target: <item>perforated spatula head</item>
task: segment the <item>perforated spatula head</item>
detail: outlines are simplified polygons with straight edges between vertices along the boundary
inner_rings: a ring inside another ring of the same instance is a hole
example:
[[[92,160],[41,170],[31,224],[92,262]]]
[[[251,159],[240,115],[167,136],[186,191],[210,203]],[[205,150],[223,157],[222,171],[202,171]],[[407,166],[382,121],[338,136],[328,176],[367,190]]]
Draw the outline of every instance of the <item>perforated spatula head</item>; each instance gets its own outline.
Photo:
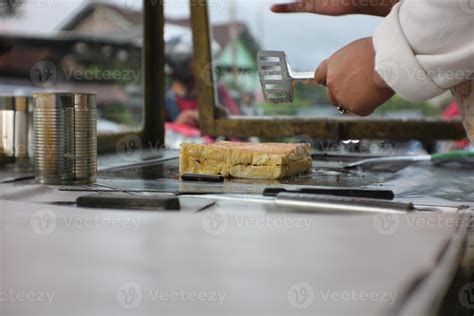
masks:
[[[289,103],[293,102],[294,97],[292,83],[291,71],[287,61],[286,54],[282,51],[260,51],[257,55],[258,72],[264,96],[266,101],[272,103]]]

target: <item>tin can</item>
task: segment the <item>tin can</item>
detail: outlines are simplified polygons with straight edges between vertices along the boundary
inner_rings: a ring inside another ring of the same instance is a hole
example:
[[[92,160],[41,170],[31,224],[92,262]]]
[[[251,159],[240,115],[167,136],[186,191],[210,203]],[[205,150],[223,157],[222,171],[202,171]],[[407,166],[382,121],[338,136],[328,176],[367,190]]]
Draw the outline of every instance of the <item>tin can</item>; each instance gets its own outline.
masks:
[[[0,96],[0,162],[14,162],[16,171],[30,171],[32,168],[32,160],[33,150],[32,146],[34,141],[33,124],[33,106],[32,97],[26,96]]]
[[[96,95],[88,93],[39,93],[34,95],[35,170],[36,179],[39,183],[48,184],[82,184],[95,182],[97,163],[96,118]]]
[[[74,163],[75,183],[95,183],[97,170],[97,119],[96,96],[95,94],[74,94]]]

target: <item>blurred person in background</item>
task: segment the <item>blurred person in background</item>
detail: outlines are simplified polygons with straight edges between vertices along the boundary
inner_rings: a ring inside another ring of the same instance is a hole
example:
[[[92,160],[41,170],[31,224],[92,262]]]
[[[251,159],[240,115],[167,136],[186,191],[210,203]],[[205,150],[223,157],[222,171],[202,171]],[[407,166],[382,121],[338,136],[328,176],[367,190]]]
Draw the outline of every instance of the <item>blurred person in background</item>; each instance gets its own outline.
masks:
[[[254,93],[250,92],[246,92],[242,95],[241,100],[241,105],[240,110],[242,115],[249,116],[257,116],[261,114],[258,109],[255,102],[256,98]]]
[[[193,69],[193,49],[192,38],[187,34],[180,36],[176,36],[166,42],[166,57],[167,71],[171,81],[167,87],[165,103],[166,109],[166,121],[174,123],[184,125],[195,128],[199,128],[199,117],[197,95],[195,80],[195,75]],[[228,113],[232,115],[239,115],[240,111],[238,106],[231,97],[227,88],[222,84],[217,83],[217,93],[219,102]]]
[[[441,151],[447,151],[465,149],[470,149],[470,141],[467,139],[463,139],[465,140],[461,140],[452,142],[442,142]],[[442,116],[442,117],[446,119],[450,119],[461,118],[461,112],[459,108],[459,107],[455,101],[452,101],[447,108],[443,111]]]
[[[11,51],[12,51],[13,45],[10,40],[1,39],[0,42],[0,67],[2,67],[9,64],[10,62],[9,56]]]

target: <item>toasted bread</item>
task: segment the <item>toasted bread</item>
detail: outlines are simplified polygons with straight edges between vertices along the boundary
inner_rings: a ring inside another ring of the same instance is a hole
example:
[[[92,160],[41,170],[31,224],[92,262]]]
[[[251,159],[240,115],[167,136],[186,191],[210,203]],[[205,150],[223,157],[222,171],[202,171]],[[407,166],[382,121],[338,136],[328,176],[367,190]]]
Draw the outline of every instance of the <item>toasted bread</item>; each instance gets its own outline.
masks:
[[[311,155],[311,146],[308,144],[291,144],[273,143],[255,144],[235,142],[220,142],[210,145],[183,144],[181,147],[180,162],[180,173],[190,173],[205,174],[229,176],[243,178],[276,179],[292,176],[310,170],[312,165]]]

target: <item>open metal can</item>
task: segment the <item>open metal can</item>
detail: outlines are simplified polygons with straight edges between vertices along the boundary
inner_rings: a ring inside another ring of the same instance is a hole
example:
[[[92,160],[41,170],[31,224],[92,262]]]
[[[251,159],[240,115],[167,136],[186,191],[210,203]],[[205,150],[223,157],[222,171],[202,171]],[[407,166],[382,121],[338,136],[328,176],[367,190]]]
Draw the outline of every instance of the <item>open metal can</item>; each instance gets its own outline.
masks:
[[[0,162],[4,163],[8,162],[15,163],[15,169],[19,171],[28,171],[32,169],[33,141],[33,105],[32,98],[28,96],[0,96]]]
[[[37,182],[45,184],[81,184],[92,183],[96,181],[97,160],[96,117],[96,95],[91,93],[38,93],[33,96],[34,100],[35,165],[35,174]]]

